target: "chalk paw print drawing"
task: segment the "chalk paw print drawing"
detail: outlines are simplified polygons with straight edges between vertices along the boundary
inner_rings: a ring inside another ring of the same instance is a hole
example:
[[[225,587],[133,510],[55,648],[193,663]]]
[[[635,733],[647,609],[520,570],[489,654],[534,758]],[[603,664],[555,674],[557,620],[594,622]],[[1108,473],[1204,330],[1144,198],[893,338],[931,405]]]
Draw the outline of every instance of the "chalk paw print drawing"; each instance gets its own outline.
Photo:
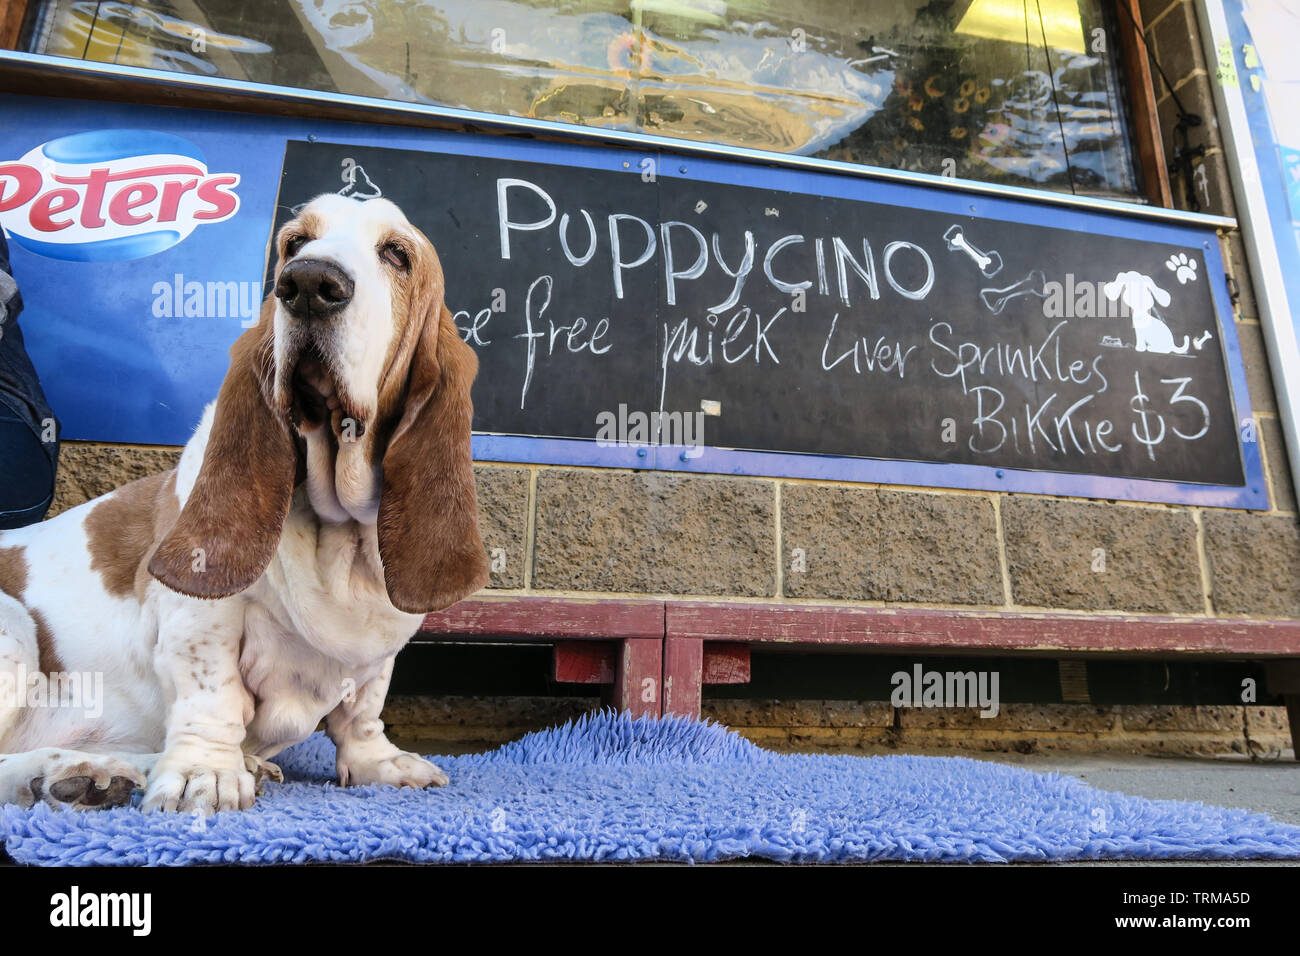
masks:
[[[1190,281],[1195,281],[1197,277],[1197,262],[1189,258],[1186,253],[1177,253],[1170,256],[1166,263],[1167,268],[1174,273],[1181,286]]]

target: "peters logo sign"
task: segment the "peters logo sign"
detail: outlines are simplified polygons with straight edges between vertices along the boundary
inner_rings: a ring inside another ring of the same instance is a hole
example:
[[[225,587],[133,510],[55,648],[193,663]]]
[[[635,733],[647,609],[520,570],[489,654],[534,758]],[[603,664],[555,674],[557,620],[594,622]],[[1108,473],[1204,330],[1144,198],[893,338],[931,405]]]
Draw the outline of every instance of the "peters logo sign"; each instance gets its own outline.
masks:
[[[181,242],[198,226],[226,221],[236,214],[241,200],[234,191],[240,180],[238,173],[210,173],[198,148],[178,136],[144,130],[97,130],[61,137],[34,148],[16,161],[0,162],[0,224],[15,244],[44,257],[82,262],[128,260],[156,254]]]

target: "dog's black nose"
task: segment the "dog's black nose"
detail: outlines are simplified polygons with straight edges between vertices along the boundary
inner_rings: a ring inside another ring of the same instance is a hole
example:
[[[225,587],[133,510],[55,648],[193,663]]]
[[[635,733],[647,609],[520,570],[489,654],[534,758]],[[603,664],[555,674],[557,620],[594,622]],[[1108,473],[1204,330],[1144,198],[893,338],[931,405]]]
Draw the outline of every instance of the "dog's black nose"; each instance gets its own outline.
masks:
[[[304,258],[291,261],[282,268],[275,287],[275,294],[293,316],[303,319],[326,318],[340,311],[353,297],[354,283],[344,270],[332,263],[319,259]]]

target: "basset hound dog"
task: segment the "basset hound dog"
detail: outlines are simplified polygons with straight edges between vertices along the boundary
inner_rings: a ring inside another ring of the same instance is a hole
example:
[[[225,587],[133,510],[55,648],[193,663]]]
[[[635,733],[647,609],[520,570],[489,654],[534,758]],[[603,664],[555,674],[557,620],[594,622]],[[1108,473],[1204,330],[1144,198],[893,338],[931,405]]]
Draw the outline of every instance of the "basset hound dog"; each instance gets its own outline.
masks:
[[[233,343],[229,371],[174,470],[145,478],[31,527],[0,533],[0,802],[85,808],[125,805],[135,789],[144,789],[142,809],[199,813],[248,808],[262,779],[279,774],[269,758],[314,732],[322,720],[336,747],[339,783],[425,787],[449,782],[440,768],[388,741],[380,717],[397,652],[419,628],[424,612],[448,607],[486,584],[489,568],[479,532],[471,458],[471,386],[478,364],[444,304],[444,278],[434,246],[391,202],[324,195],[307,204],[277,235],[275,283],[257,322]],[[102,687],[100,701],[75,700],[92,686]]]

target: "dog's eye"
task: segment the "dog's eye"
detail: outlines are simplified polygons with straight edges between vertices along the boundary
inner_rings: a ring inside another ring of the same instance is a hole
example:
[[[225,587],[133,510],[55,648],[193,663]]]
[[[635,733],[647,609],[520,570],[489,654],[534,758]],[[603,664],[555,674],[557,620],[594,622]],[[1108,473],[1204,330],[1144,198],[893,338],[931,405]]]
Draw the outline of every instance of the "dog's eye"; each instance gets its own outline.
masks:
[[[308,240],[306,236],[300,235],[295,235],[288,239],[285,246],[286,258],[292,257],[298,253],[302,247]]]
[[[381,259],[393,266],[404,271],[409,269],[410,262],[408,254],[400,244],[391,242],[380,247],[379,254]]]

